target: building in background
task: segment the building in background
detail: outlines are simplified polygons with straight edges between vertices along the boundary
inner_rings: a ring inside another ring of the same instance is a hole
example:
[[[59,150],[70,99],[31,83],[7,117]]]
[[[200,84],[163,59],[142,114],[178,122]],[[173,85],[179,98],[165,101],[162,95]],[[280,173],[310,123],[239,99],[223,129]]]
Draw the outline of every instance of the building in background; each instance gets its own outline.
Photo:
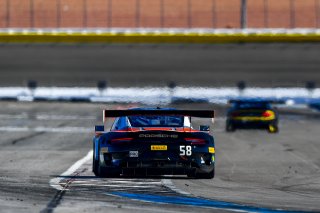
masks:
[[[0,0],[0,28],[239,28],[243,27],[252,28],[320,28],[320,0],[212,0],[22,0]]]

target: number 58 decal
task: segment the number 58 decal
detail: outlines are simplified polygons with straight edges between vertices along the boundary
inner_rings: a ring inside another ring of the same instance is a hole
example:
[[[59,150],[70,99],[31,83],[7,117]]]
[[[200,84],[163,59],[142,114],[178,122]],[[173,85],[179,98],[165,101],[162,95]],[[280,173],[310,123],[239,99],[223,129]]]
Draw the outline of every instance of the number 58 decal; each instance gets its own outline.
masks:
[[[181,145],[180,148],[180,156],[191,156],[192,154],[192,147],[188,145],[187,146]]]

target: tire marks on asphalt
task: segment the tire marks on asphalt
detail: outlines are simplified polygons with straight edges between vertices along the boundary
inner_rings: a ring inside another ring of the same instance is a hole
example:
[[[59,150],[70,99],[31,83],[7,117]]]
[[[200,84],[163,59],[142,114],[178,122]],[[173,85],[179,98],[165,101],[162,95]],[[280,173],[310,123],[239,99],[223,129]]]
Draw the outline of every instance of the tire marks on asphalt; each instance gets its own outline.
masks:
[[[15,145],[20,142],[26,140],[42,135],[46,132],[42,131],[39,131],[41,132],[36,132],[32,134],[22,137],[15,139],[11,141],[12,145]]]
[[[54,209],[58,207],[64,195],[70,190],[85,193],[89,192],[93,192],[103,194],[107,193],[109,196],[114,192],[144,193],[148,193],[153,192],[160,195],[166,196],[170,196],[177,195],[177,192],[164,185],[165,181],[164,183],[161,178],[134,178],[130,177],[114,178],[99,178],[95,177],[91,171],[92,149],[86,156],[78,161],[74,164],[66,171],[60,175],[50,180],[50,185],[54,188],[58,190],[52,199],[47,205],[46,208],[41,211],[41,213],[50,213],[54,211]],[[167,181],[168,184],[171,181]]]
[[[145,178],[135,177],[136,178],[123,176],[119,178],[99,178],[93,175],[91,171],[92,150],[86,156],[78,161],[65,172],[59,176],[50,181],[50,185],[59,190],[41,213],[51,213],[59,206],[64,195],[70,191],[70,193],[76,193],[85,196],[92,196],[94,193],[107,196],[106,201],[114,196],[134,201],[147,202],[157,204],[161,204],[191,206],[195,208],[207,208],[218,211],[247,212],[254,212],[263,213],[267,212],[272,213],[286,213],[293,212],[298,213],[301,211],[290,211],[278,209],[271,209],[260,207],[245,205],[236,203],[205,199],[200,197],[196,197],[175,187],[171,181],[171,178],[178,179],[180,178],[184,179],[184,177],[170,177],[166,176],[162,177],[150,177]]]

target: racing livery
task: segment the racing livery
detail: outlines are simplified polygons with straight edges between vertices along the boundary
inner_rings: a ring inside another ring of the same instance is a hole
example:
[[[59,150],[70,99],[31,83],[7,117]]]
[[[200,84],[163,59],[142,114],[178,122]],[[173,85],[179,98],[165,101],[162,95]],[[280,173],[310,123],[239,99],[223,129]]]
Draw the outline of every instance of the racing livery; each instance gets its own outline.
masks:
[[[209,126],[200,126],[200,130],[194,129],[191,124],[191,117],[210,118],[214,118],[214,111],[204,110],[184,110],[151,108],[138,108],[126,110],[104,110],[103,113],[104,124],[107,118],[115,118],[110,131],[104,132],[104,126],[96,126],[96,133],[93,139],[93,163],[92,170],[96,176],[107,177],[116,177],[120,175],[172,175],[188,175],[188,177],[201,178],[213,178],[215,171],[215,148],[213,136],[209,134]]]
[[[227,111],[226,130],[228,132],[234,131],[238,128],[258,128],[267,129],[269,133],[276,133],[279,131],[278,122],[278,113],[272,108],[271,103],[273,102],[266,100],[251,99],[247,100],[233,100],[229,102],[232,104],[231,108]]]

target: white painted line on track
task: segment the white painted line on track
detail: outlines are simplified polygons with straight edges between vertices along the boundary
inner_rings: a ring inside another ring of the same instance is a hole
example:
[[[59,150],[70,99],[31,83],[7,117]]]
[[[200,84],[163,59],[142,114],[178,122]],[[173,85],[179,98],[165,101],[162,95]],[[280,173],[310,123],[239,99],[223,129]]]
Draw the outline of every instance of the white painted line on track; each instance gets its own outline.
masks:
[[[23,114],[18,114],[14,115],[10,114],[0,114],[0,119],[27,119],[28,117],[26,113],[21,113]]]
[[[180,189],[176,187],[170,179],[162,179],[161,181],[163,185],[164,185],[173,191],[183,195],[191,195],[191,194]],[[168,177],[170,177],[169,175]]]
[[[52,187],[56,189],[61,191],[62,190],[67,190],[59,184],[63,179],[67,179],[63,176],[72,176],[76,171],[76,170],[80,168],[83,164],[92,159],[93,151],[92,149],[91,151],[89,151],[87,155],[72,165],[69,169],[64,172],[58,177],[51,179],[49,183],[51,187]]]
[[[42,114],[38,114],[37,116],[36,114],[36,119],[39,120],[94,120],[97,118],[94,116],[87,116],[71,115],[50,115]]]
[[[67,178],[62,176],[72,176],[73,173],[83,165],[83,164],[92,159],[93,151],[92,149],[91,151],[89,151],[87,155],[72,165],[69,169],[64,172],[58,177],[51,179],[49,183],[50,183],[50,186],[58,190],[67,190],[62,186],[60,184],[60,182],[64,179],[66,179]],[[177,188],[172,182],[171,180],[166,178],[161,180],[161,184],[178,193],[184,195],[190,195],[190,193],[189,193]],[[124,182],[128,183],[131,181],[125,180],[119,180],[116,182],[121,183],[121,182],[124,183]],[[140,185],[135,187],[143,187],[142,184],[138,184]],[[122,187],[123,187],[123,183],[122,185],[118,185]],[[173,176],[167,176],[169,178]],[[112,186],[115,187],[114,183]],[[150,184],[149,181],[148,184]]]
[[[0,127],[0,132],[39,132],[58,133],[88,133],[93,132],[93,129],[92,128],[82,127],[46,127],[41,126],[35,127],[21,126],[23,127],[15,126],[7,126],[3,127]]]
[[[29,132],[30,130],[30,128],[28,127],[23,127],[11,126],[7,126],[5,127],[0,127],[0,132]]]
[[[64,184],[61,184],[61,181],[64,180],[71,179],[70,176],[75,176],[76,171],[84,164],[90,160],[92,159],[93,151],[94,150],[90,150],[86,156],[79,160],[75,163],[67,170],[64,172],[59,176],[55,178],[51,179],[49,183],[51,187],[55,188],[55,189],[60,191],[64,191],[68,190],[67,186],[74,182],[72,181],[68,182]],[[161,184],[162,184],[170,189],[175,192],[182,195],[190,196],[191,194],[182,190],[177,188],[172,182],[169,178],[173,176],[171,175],[167,175],[165,179],[161,179]],[[140,184],[137,186],[128,186],[120,185],[108,184],[104,184],[99,186],[103,187],[135,188],[143,188],[145,187]],[[227,210],[235,212],[252,212],[250,211],[249,211],[233,209],[226,208],[225,210]],[[78,182],[78,186],[79,185],[84,185],[91,186],[95,184],[79,184],[79,182],[83,182],[81,181],[76,181],[75,179],[75,183]],[[112,196],[118,197],[118,196],[111,193],[106,193],[107,195]],[[140,201],[150,203],[154,203],[151,201],[138,200]],[[205,206],[202,208],[219,209],[221,208],[205,207]],[[132,210],[133,209],[137,207],[131,207],[131,206],[127,208]],[[116,182],[122,182],[122,180],[117,179]],[[170,211],[166,211],[160,210],[160,212],[172,212]],[[130,181],[126,180],[123,181],[130,183]],[[131,183],[135,183],[133,178]],[[137,208],[138,211],[141,208]],[[153,211],[156,209],[150,209]],[[120,189],[119,191],[124,191]]]
[[[140,206],[142,207],[135,205],[130,205],[129,203],[125,205],[121,205],[121,209],[131,210],[129,211],[132,212],[135,210],[139,212],[148,212],[171,213],[177,213],[177,210],[169,210],[165,208],[157,209],[158,208],[148,207],[144,205]],[[100,202],[100,204],[99,206],[105,207],[109,207],[119,209],[119,204],[112,204],[105,202]],[[119,198],[119,196],[111,194],[107,194],[107,195],[112,196],[118,198]],[[112,209],[108,209],[107,213],[108,212],[112,212]],[[152,202],[148,202],[139,200],[141,202],[151,203]],[[117,212],[116,210],[115,212]]]
[[[72,115],[68,115],[50,114],[51,115],[45,114],[36,114],[35,116],[29,115],[27,114],[29,113],[23,112],[25,113],[17,114],[0,114],[0,119],[27,119],[46,120],[68,120],[95,120],[96,118],[96,116],[88,116]]]
[[[92,128],[80,127],[53,127],[55,128],[49,127],[37,127],[32,129],[30,129],[36,132],[52,132],[57,133],[55,132],[64,133],[88,133],[93,132],[93,130]]]

